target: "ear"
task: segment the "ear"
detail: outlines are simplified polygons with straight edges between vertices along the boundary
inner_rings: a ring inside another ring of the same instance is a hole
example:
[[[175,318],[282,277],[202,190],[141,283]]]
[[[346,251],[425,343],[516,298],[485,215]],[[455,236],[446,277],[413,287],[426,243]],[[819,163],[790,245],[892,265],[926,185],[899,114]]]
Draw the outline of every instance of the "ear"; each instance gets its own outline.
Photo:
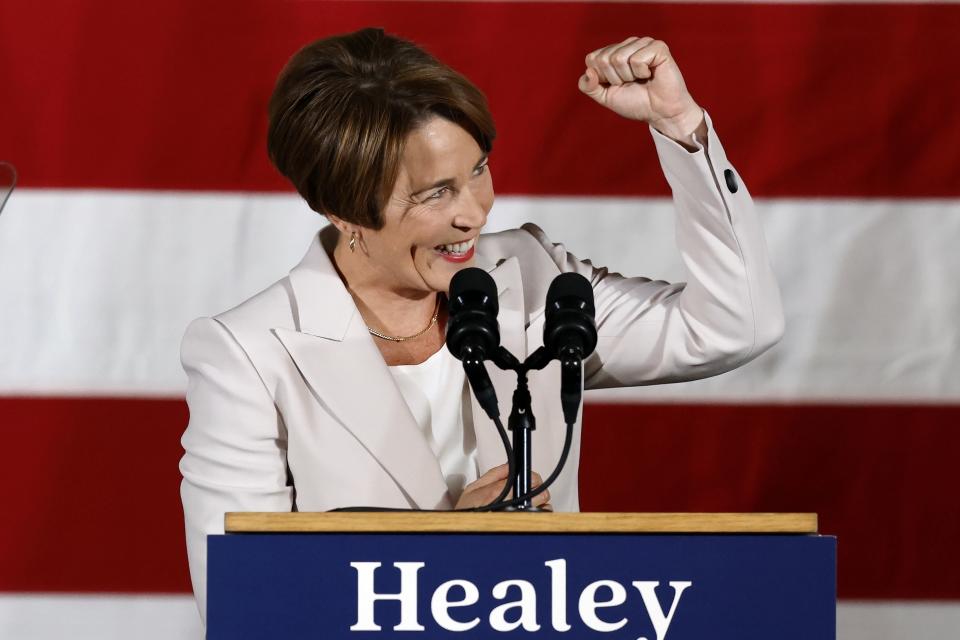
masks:
[[[360,226],[347,222],[333,214],[326,214],[326,216],[333,226],[334,225],[342,235],[348,237],[353,233],[360,234]]]

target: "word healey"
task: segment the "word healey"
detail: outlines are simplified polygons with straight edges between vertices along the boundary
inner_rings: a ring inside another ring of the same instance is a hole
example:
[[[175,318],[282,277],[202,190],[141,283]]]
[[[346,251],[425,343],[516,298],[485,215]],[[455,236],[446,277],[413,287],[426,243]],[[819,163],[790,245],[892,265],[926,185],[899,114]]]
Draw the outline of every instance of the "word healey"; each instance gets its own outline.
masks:
[[[400,574],[400,591],[396,593],[376,592],[375,581],[380,562],[350,562],[357,576],[357,622],[350,627],[350,631],[381,631],[381,626],[375,621],[375,602],[380,601],[398,601],[400,606],[400,622],[393,627],[393,631],[426,631],[418,619],[419,573],[425,562],[394,562],[393,566]],[[493,631],[506,632],[522,629],[530,633],[541,629],[537,616],[537,592],[533,583],[522,579],[509,579],[493,585],[490,595],[493,601],[500,603],[490,609],[485,621]],[[433,589],[430,604],[430,611],[435,624],[448,631],[460,632],[472,630],[483,621],[477,614],[482,595],[475,583],[464,579],[450,579]],[[579,594],[577,612],[584,626],[598,632],[612,632],[622,629],[629,619],[613,609],[624,605],[628,599],[628,588],[619,582],[611,580],[598,580],[587,585]],[[691,581],[669,581],[673,594],[669,612],[665,613],[656,594],[659,581],[632,581],[630,585],[639,593],[645,612],[655,631],[657,640],[664,640],[684,591],[693,585]],[[550,573],[550,623],[554,630],[563,632],[571,630],[567,614],[567,563],[565,559],[556,559],[543,563]],[[597,611],[601,609],[608,609],[602,619]]]

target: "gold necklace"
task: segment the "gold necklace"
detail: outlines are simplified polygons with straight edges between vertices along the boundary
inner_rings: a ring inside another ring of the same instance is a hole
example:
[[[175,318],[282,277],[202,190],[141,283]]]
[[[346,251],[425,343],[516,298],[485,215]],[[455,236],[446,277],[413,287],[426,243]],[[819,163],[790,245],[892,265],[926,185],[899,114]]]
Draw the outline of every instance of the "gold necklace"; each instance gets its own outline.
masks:
[[[402,342],[416,338],[424,334],[429,330],[437,323],[440,307],[440,296],[438,293],[435,310],[432,318],[429,324],[422,330],[410,336],[390,336],[379,332],[367,326],[368,332],[376,337],[393,342]]]

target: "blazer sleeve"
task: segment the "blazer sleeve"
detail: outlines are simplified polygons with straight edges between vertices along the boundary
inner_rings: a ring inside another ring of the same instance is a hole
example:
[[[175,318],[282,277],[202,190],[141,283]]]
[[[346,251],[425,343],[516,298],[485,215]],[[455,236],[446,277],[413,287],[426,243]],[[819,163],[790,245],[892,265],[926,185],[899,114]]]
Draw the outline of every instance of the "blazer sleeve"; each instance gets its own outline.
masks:
[[[708,142],[693,153],[651,128],[662,169],[672,191],[675,210],[676,242],[689,279],[684,283],[670,283],[639,277],[625,277],[576,258],[561,246],[550,243],[539,229],[531,225],[526,229],[536,236],[561,271],[577,271],[589,279],[594,287],[599,346],[585,364],[585,388],[603,388],[683,381],[711,376],[736,368],[761,354],[781,338],[784,326],[779,290],[769,262],[762,228],[747,188],[731,166],[707,114]]]
[[[181,440],[185,453],[178,466],[183,477],[181,488],[189,565],[194,592],[202,621],[206,624],[206,605],[207,535],[224,533],[224,513],[231,511],[283,512],[292,510],[294,499],[293,487],[287,485],[285,429],[271,396],[245,352],[225,327],[215,319],[201,318],[190,324],[182,341],[181,360],[188,377],[187,398],[190,415],[188,426]]]

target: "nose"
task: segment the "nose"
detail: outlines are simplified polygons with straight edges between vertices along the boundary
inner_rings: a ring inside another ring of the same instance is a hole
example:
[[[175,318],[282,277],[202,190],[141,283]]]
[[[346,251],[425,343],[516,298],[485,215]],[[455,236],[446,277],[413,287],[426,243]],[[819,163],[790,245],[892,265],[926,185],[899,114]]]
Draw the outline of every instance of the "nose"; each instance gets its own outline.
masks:
[[[468,188],[462,191],[452,223],[454,227],[463,232],[467,232],[482,228],[486,222],[489,210],[492,205],[492,198],[481,198],[472,190]]]

